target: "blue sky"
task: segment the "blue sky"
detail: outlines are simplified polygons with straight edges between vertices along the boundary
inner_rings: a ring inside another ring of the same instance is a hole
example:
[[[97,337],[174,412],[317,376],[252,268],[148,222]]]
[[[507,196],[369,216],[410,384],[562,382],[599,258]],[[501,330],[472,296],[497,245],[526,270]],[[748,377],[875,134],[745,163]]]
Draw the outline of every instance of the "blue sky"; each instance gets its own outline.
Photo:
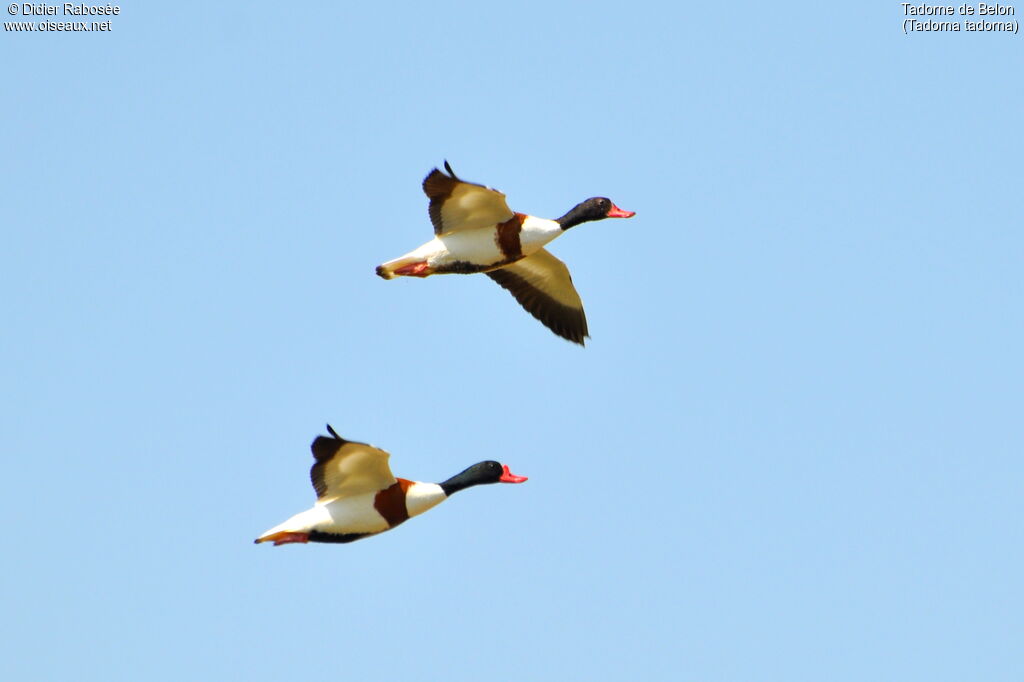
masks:
[[[123,5],[109,33],[4,34],[3,247],[0,252],[4,475],[0,507],[7,522],[2,603],[10,627],[0,646],[0,677],[21,680],[341,679],[560,680],[1019,680],[1024,673],[1022,361],[1021,37],[1003,34],[903,34],[901,4],[725,3],[386,3],[218,4],[179,2]],[[551,335],[485,276],[381,281],[372,270],[431,237],[420,179],[447,158],[461,176],[502,189],[514,210],[554,218],[585,197],[605,194],[637,217],[580,226],[550,246],[571,268],[593,336],[584,350]],[[484,458],[506,462],[529,483],[472,489],[390,533],[350,545],[253,546],[254,536],[312,503],[308,445],[329,421],[343,435],[389,449],[397,476],[437,482]]]

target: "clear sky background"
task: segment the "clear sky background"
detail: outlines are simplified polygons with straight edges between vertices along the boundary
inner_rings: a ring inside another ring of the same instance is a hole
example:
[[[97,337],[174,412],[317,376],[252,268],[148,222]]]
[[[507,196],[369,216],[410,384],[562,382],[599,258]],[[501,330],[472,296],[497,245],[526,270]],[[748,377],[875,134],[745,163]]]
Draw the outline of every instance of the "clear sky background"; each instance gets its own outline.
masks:
[[[736,680],[1019,680],[1024,678],[1022,227],[1023,37],[999,33],[903,34],[901,3],[589,3],[125,3],[108,33],[4,33],[0,348],[3,548],[1,677],[6,680]],[[555,218],[585,197],[604,194],[637,217],[578,226],[550,248],[569,265],[588,312],[592,339],[584,350],[553,336],[483,275],[381,281],[373,268],[431,238],[421,178],[447,158],[461,176],[502,189],[514,210]],[[530,477],[526,485],[473,488],[395,531],[350,545],[253,546],[255,535],[312,504],[309,444],[329,421],[343,436],[389,449],[396,475],[435,482],[491,457]]]

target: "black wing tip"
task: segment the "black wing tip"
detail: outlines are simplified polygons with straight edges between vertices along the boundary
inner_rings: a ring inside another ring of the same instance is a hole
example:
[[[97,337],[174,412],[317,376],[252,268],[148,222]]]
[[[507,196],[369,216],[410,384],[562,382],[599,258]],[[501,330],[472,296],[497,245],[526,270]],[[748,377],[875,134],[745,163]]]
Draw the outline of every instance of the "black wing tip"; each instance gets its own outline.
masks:
[[[553,321],[547,321],[535,315],[533,316],[557,336],[565,340],[582,347],[586,347],[586,339],[590,338],[586,329],[579,330]]]
[[[532,316],[556,336],[585,348],[585,339],[590,338],[585,312],[581,309],[576,309],[557,302],[540,290],[528,284],[526,280],[517,274],[503,268],[484,273],[503,288],[510,292],[520,305]],[[552,311],[562,311],[562,315],[550,315]],[[543,304],[546,299],[548,307]]]
[[[461,181],[454,172],[450,164],[447,160],[444,160],[443,166],[447,174],[435,166],[435,167],[428,172],[424,179],[424,183],[426,183],[436,174],[447,179],[449,178],[457,181]]]
[[[561,328],[557,329],[551,326],[544,320],[535,316],[538,320],[548,328],[554,334],[570,342],[578,345],[582,347],[586,347],[586,339],[590,338],[589,333],[584,329],[582,333],[578,333],[570,329]]]
[[[349,442],[338,434],[330,424],[326,424],[326,428],[330,436],[319,435],[313,441],[310,447],[315,459],[319,461],[330,459],[338,450],[342,446]]]

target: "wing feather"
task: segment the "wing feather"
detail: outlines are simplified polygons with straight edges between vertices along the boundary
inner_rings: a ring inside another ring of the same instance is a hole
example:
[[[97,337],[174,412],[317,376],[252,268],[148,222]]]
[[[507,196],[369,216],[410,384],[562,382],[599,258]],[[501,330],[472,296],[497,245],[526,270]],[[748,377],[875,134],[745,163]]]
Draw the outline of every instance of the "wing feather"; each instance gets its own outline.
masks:
[[[389,453],[367,444],[343,439],[328,425],[331,436],[318,436],[310,446],[316,461],[310,471],[310,478],[319,500],[324,500],[383,490],[397,482],[388,465]]]
[[[428,211],[436,235],[456,231],[491,227],[509,220],[514,215],[507,205],[503,193],[479,184],[467,182],[457,178],[446,160],[445,167],[449,175],[436,168],[426,176],[423,182],[423,191],[430,200]]]
[[[567,266],[543,248],[531,255],[507,266],[485,273],[514,296],[519,303],[538,320],[556,334],[572,342],[584,345],[584,339],[589,335],[582,302],[573,285]]]

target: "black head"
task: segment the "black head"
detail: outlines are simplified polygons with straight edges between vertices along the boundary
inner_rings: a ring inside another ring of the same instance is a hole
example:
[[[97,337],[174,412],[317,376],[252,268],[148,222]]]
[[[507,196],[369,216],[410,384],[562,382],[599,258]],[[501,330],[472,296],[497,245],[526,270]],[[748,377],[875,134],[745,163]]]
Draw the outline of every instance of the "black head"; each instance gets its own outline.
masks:
[[[557,221],[564,231],[583,222],[602,220],[606,218],[628,218],[634,216],[635,212],[619,209],[610,199],[603,197],[593,197],[580,203],[560,218]]]
[[[527,477],[519,476],[512,474],[507,465],[503,465],[496,461],[484,461],[473,465],[462,472],[439,484],[447,496],[463,489],[477,485],[499,483],[520,483],[526,481]]]

